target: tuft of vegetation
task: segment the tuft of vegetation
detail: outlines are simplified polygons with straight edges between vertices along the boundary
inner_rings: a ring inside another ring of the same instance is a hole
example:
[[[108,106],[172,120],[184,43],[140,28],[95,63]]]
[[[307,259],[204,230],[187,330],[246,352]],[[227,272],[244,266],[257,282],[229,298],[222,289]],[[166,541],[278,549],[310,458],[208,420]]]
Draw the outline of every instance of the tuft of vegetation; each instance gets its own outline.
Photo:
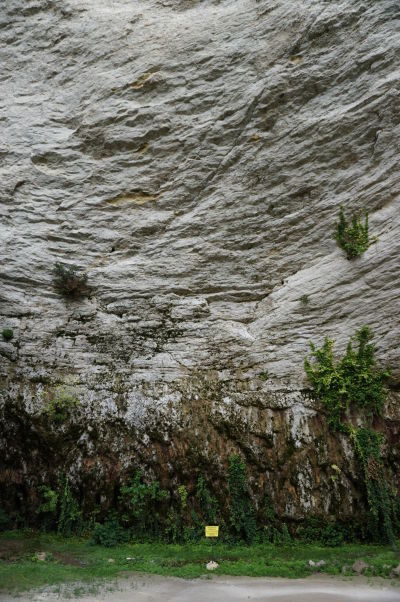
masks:
[[[372,333],[367,325],[356,332],[355,339],[358,345],[358,349],[353,348],[352,339],[348,343],[345,356],[336,363],[333,354],[334,341],[326,337],[322,348],[318,349],[311,343],[313,362],[305,358],[305,371],[311,383],[314,395],[325,405],[328,413],[328,422],[331,429],[346,431],[346,426],[343,420],[345,416],[349,417],[350,408],[351,404],[364,410],[366,417],[370,419],[376,414],[380,415],[387,396],[387,391],[385,385],[390,375],[390,371],[377,369],[374,353],[374,347],[371,341],[373,337]]]
[[[13,330],[8,328],[4,328],[2,331],[2,336],[5,341],[10,341],[13,337]]]
[[[129,541],[130,537],[129,532],[120,525],[116,512],[111,511],[102,524],[97,524],[94,529],[92,535],[92,543],[106,547],[113,547],[120,543],[125,543]]]
[[[71,412],[79,406],[79,400],[73,388],[66,386],[60,386],[56,388],[52,397],[45,402],[42,412],[46,415],[53,421],[60,424],[65,422],[71,414]]]
[[[350,225],[347,222],[344,213],[343,206],[340,206],[339,221],[336,225],[335,238],[338,244],[346,253],[348,260],[359,256],[368,249],[370,245],[370,241],[368,232],[369,228],[368,219],[368,212],[365,213],[364,226],[361,221],[361,213],[354,214]]]
[[[168,492],[160,488],[159,482],[156,480],[149,485],[143,482],[140,470],[138,469],[128,485],[121,487],[121,495],[120,500],[124,505],[126,509],[123,519],[127,524],[133,527],[133,532],[139,539],[145,537],[154,536],[160,536],[161,528],[160,503],[168,497]]]
[[[299,299],[300,303],[305,306],[308,305],[309,301],[309,296],[307,294],[303,294]]]
[[[251,507],[250,498],[247,486],[246,469],[244,461],[240,458],[238,454],[233,454],[230,459],[228,477],[228,485],[230,496],[230,524],[234,535],[236,539],[246,541],[251,544],[254,539],[257,531],[255,516],[253,508]]]
[[[85,272],[81,272],[78,266],[74,265],[65,265],[58,262],[55,265],[53,273],[53,280],[54,286],[57,292],[64,296],[77,299],[88,295],[89,291],[87,281],[88,283],[88,276]]]

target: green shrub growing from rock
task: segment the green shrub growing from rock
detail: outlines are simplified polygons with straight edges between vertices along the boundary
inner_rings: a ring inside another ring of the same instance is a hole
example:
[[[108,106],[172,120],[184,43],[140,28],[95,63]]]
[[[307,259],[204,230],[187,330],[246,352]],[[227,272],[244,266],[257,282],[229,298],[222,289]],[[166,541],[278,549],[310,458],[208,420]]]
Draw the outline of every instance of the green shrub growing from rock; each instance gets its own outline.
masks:
[[[335,238],[340,247],[346,252],[348,260],[359,256],[369,248],[370,244],[369,235],[368,212],[365,213],[365,217],[364,226],[361,222],[361,215],[360,213],[353,215],[351,224],[348,224],[345,218],[343,208],[341,205],[339,216],[339,221],[336,225]]]
[[[381,370],[377,368],[374,353],[374,347],[371,341],[373,336],[371,331],[366,325],[356,332],[355,339],[358,345],[358,349],[353,348],[352,339],[348,344],[344,357],[336,363],[333,354],[334,341],[326,337],[322,348],[318,349],[311,343],[313,363],[308,359],[305,360],[305,370],[311,383],[314,395],[324,404],[328,413],[328,423],[332,430],[347,430],[343,421],[345,414],[349,413],[351,403],[364,410],[366,417],[371,418],[376,414],[380,415],[387,395],[385,385],[390,375],[389,370]]]
[[[77,299],[88,295],[89,290],[87,285],[88,277],[85,272],[81,272],[78,266],[74,265],[65,265],[58,262],[55,265],[53,275],[53,281],[55,289],[63,296]]]
[[[2,336],[5,341],[10,341],[13,337],[13,333],[12,329],[6,328],[5,327],[2,331]]]
[[[44,396],[46,400],[44,404],[42,412],[46,415],[53,421],[56,423],[62,423],[66,421],[73,411],[75,409],[79,406],[79,400],[73,388],[68,386],[58,386],[52,395],[46,393]]]

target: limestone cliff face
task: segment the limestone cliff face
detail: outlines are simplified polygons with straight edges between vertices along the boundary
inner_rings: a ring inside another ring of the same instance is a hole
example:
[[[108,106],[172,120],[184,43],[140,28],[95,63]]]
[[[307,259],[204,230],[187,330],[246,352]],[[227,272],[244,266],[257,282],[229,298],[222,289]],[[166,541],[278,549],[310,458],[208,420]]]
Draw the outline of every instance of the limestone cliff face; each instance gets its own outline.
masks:
[[[228,455],[238,449],[247,459],[255,501],[268,493],[282,517],[299,518],[310,512],[352,514],[359,492],[352,450],[345,441],[328,433],[322,408],[303,393],[307,385],[302,364],[311,340],[318,344],[329,334],[341,354],[350,336],[364,323],[374,330],[379,363],[392,366],[391,394],[381,427],[387,431],[387,462],[395,472],[400,462],[399,236],[400,60],[400,7],[398,1],[250,0],[8,0],[0,7],[0,94],[1,326],[13,329],[14,339],[1,343],[2,481],[15,501],[34,494],[35,488],[62,470],[69,473],[88,508],[96,498],[106,504],[118,483],[138,465],[172,489],[179,483],[191,484],[200,470],[217,479],[224,473]],[[369,210],[371,235],[378,238],[362,257],[349,262],[332,237],[341,204],[349,216],[357,210]],[[89,274],[91,297],[78,301],[65,300],[53,289],[52,272],[56,261],[77,264]],[[42,413],[47,400],[65,388],[80,400],[68,422],[54,427]],[[338,477],[331,464],[342,469]]]

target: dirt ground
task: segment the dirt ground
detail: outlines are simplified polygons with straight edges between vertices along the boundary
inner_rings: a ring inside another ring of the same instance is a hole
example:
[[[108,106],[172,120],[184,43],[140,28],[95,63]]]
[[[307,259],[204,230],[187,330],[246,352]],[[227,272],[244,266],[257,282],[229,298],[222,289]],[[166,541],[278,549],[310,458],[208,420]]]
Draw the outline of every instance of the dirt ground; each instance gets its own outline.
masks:
[[[318,576],[305,579],[294,580],[269,578],[223,577],[213,576],[209,579],[187,580],[154,576],[131,576],[125,578],[121,578],[105,586],[96,586],[85,584],[76,584],[30,592],[18,596],[18,602],[49,602],[65,600],[79,600],[79,602],[223,602],[231,601],[236,602],[321,602],[400,602],[400,585],[378,580],[369,583],[364,577],[350,580]],[[16,597],[1,597],[2,602],[15,602]]]

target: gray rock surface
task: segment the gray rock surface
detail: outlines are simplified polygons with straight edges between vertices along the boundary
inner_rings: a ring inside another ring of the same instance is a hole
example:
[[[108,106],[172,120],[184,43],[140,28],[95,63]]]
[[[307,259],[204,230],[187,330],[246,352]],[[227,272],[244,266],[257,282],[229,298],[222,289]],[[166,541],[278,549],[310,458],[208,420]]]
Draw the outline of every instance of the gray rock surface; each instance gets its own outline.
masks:
[[[328,512],[334,501],[344,514],[353,511],[352,450],[327,434],[315,404],[301,393],[307,385],[303,365],[311,340],[320,345],[326,335],[336,339],[339,354],[357,328],[368,323],[374,331],[379,362],[392,366],[392,388],[386,413],[392,461],[399,462],[400,305],[399,301],[400,79],[400,7],[398,1],[250,0],[141,0],[9,0],[0,7],[0,169],[1,253],[0,327],[13,329],[14,339],[0,344],[2,403],[14,404],[34,420],[57,389],[68,387],[79,400],[79,440],[57,460],[75,477],[103,483],[128,472],[137,461],[166,481],[190,480],[199,465],[217,475],[231,450],[240,449],[252,465],[255,496],[266,488],[289,518],[313,510]],[[371,235],[378,238],[362,257],[349,262],[332,237],[341,203],[349,216],[357,210],[369,210]],[[90,298],[75,301],[65,300],[53,289],[52,272],[56,261],[75,264],[89,273]],[[8,458],[0,479],[34,480],[22,454],[10,473]],[[343,468],[337,479],[330,479],[332,462]],[[289,442],[294,455],[290,463],[284,451]],[[101,433],[101,453],[92,432]],[[285,476],[279,487],[275,476],[280,469]]]

